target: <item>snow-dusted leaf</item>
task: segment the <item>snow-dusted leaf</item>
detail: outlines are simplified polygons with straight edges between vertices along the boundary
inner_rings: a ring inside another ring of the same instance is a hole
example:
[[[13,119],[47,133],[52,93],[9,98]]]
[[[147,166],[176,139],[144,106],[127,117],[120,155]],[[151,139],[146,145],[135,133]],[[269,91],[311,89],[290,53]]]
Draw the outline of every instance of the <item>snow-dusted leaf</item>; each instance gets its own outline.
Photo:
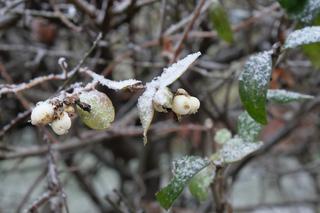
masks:
[[[162,87],[158,89],[153,98],[153,101],[155,109],[160,112],[165,112],[168,110],[165,110],[172,107],[173,94],[168,87]]]
[[[276,89],[272,90],[268,90],[267,97],[267,99],[273,102],[280,103],[287,103],[291,102],[304,100],[308,99],[312,99],[315,97],[313,96],[307,95],[299,93],[293,92],[288,91],[279,89]]]
[[[147,142],[147,132],[151,124],[153,117],[154,113],[153,102],[153,98],[156,92],[156,88],[154,86],[152,82],[146,84],[146,89],[143,94],[139,97],[137,106],[141,123],[143,128],[144,144],[148,143]]]
[[[182,192],[184,188],[188,183],[192,177],[202,170],[204,168],[209,165],[209,161],[200,157],[194,156],[186,156],[174,161],[173,164],[173,174],[174,176],[168,185],[160,190],[156,195],[157,200],[163,208],[168,209],[172,206],[173,203]]]
[[[214,138],[214,139],[217,143],[222,144],[226,142],[231,139],[232,135],[230,131],[227,129],[223,128],[223,129],[218,130],[215,135]]]
[[[154,80],[157,81],[160,85],[162,88],[171,84],[181,76],[187,69],[201,54],[202,53],[198,52],[196,53],[190,54],[184,58],[173,64],[169,67],[164,69],[163,73],[157,78]]]
[[[264,51],[266,52],[259,53],[250,57],[246,63],[244,69],[239,78],[239,91],[241,100],[245,108],[252,118],[258,122],[263,124],[267,124],[266,109],[266,96],[272,69],[272,60],[270,52]]]
[[[300,12],[292,16],[292,17],[301,21],[301,22],[308,23],[312,22],[320,13],[320,0],[308,0],[304,7],[304,9]]]
[[[236,135],[236,136],[227,142],[223,145],[222,149],[219,150],[219,155],[221,159],[224,163],[230,163],[235,162],[240,160],[249,154],[260,148],[263,144],[262,142],[247,142],[245,141],[241,138]]]
[[[113,81],[105,78],[101,75],[95,73],[89,70],[86,70],[86,73],[90,75],[93,79],[93,80],[98,82],[103,85],[111,89],[115,90],[119,90],[123,89],[136,85],[141,84],[141,81],[135,80],[136,79],[131,79],[120,81]]]
[[[302,12],[305,6],[308,1],[309,0],[278,0],[278,1],[283,8],[290,14],[296,14]]]
[[[284,45],[284,48],[294,48],[305,44],[309,44],[313,43],[320,42],[320,28],[319,26],[315,26],[313,27],[307,27],[294,31],[288,35]]]
[[[189,185],[189,190],[194,197],[198,199],[197,200],[201,201],[205,201],[207,199],[209,192],[209,187],[213,180],[215,176],[215,166],[212,164],[210,164],[210,165],[206,167],[197,174],[190,180]]]
[[[258,123],[253,119],[250,116],[247,112],[243,112],[238,118],[237,127],[237,131],[239,136],[244,140],[248,142],[252,142],[256,141],[257,137],[259,134],[262,128],[262,125]]]

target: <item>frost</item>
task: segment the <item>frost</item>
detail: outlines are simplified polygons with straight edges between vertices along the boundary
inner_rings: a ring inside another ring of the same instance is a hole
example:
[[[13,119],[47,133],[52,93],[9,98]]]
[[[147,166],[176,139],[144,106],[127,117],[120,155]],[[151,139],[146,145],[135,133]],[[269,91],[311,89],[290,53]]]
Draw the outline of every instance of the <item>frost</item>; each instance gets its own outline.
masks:
[[[153,117],[154,111],[153,102],[163,104],[162,106],[169,107],[165,105],[169,105],[168,100],[168,95],[166,95],[165,88],[172,83],[184,73],[187,69],[202,53],[198,52],[187,56],[183,59],[172,65],[168,68],[165,68],[163,73],[159,77],[155,77],[152,81],[146,84],[146,89],[144,93],[139,97],[138,101],[138,105],[137,105],[141,122],[144,130],[143,134],[144,138],[144,144],[148,143],[147,142],[147,132],[150,126]],[[141,82],[136,82],[139,83]]]
[[[249,154],[260,148],[263,144],[262,142],[248,142],[244,141],[241,137],[236,136],[224,144],[224,146],[219,151],[220,157],[224,163],[230,163],[235,162],[240,160]]]
[[[253,118],[260,123],[267,123],[265,105],[266,101],[266,97],[267,91],[272,69],[272,60],[270,51],[264,51],[266,52],[259,53],[250,57],[245,64],[244,69],[239,78],[239,91],[241,100],[244,106],[248,112],[251,116]]]
[[[294,31],[288,35],[284,45],[284,48],[293,48],[297,47],[301,45],[313,43],[318,42],[320,42],[320,27],[305,27],[305,28]]]
[[[262,128],[262,125],[253,120],[247,112],[243,112],[238,118],[237,129],[239,136],[244,140],[249,142],[253,142],[256,141],[257,137],[259,134]]]
[[[140,119],[143,128],[144,144],[148,143],[147,142],[147,132],[149,128],[153,118],[154,113],[153,102],[153,98],[156,92],[156,87],[155,87],[153,82],[151,82],[146,84],[146,89],[144,93],[139,97],[137,106]]]
[[[101,75],[95,73],[89,70],[86,70],[86,73],[90,75],[93,79],[93,81],[99,82],[101,84],[109,88],[114,90],[118,90],[125,89],[125,88],[139,84],[142,82],[134,79],[130,79],[121,81],[113,81],[105,78]]]
[[[276,89],[274,90],[268,90],[267,97],[268,100],[278,103],[288,103],[290,102],[304,100],[308,99],[312,99],[315,97],[313,96],[307,95],[294,92],[287,91],[285,90]]]
[[[320,8],[320,0],[308,0],[307,3],[304,8],[302,12],[297,15],[296,15],[292,17],[300,20],[305,23],[309,23],[319,14]]]
[[[218,130],[215,135],[214,139],[217,143],[222,144],[231,139],[232,135],[230,131],[227,129],[223,128],[223,129]]]
[[[162,207],[166,209],[169,209],[173,203],[182,192],[184,188],[191,178],[207,166],[209,165],[209,160],[194,156],[186,156],[182,158],[174,161],[173,164],[173,172],[174,176],[173,178],[167,186],[162,189],[156,194],[156,198]]]
[[[171,84],[181,76],[187,69],[201,54],[202,53],[198,52],[196,53],[190,54],[181,60],[180,60],[176,63],[172,64],[169,68],[164,68],[164,69],[163,73],[157,78],[153,80],[158,81],[162,88]]]

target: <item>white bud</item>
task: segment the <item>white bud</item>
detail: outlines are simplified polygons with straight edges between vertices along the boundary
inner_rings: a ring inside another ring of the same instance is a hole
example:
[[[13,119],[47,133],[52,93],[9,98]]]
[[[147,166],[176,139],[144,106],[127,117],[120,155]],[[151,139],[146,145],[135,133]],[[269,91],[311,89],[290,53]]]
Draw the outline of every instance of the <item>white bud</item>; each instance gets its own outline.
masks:
[[[47,124],[52,121],[54,114],[54,106],[51,104],[47,102],[38,102],[36,106],[32,111],[31,116],[31,123],[34,125],[43,124]]]
[[[190,109],[191,109],[189,97],[187,97],[184,95],[178,95],[174,97],[172,105],[172,109],[176,114],[181,115],[185,115],[190,113]]]
[[[200,106],[200,100],[199,102],[198,98],[194,97],[190,97],[189,100],[191,108],[190,113],[196,113],[198,110]]]
[[[58,119],[54,120],[51,124],[52,130],[58,135],[62,135],[67,133],[71,126],[71,120],[67,112],[63,112],[63,114]]]

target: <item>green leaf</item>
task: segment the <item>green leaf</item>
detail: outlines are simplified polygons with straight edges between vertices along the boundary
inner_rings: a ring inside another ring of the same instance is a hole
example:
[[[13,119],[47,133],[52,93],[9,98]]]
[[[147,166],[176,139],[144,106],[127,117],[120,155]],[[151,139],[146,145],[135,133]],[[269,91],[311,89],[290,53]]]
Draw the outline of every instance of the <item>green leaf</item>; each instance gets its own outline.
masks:
[[[115,116],[115,113],[113,105],[111,101],[106,94],[100,92],[96,90],[93,90],[88,92],[84,92],[79,95],[80,102],[90,105],[90,112],[87,111],[83,109],[79,106],[77,104],[77,111],[83,123],[90,127],[90,128],[100,130],[105,129],[109,127],[113,121]]]
[[[279,103],[281,104],[288,103],[296,101],[306,100],[309,99],[313,99],[314,97],[312,96],[299,93],[287,91],[285,90],[276,89],[274,90],[268,90],[267,97],[267,99],[273,102]]]
[[[262,126],[259,122],[258,124],[254,119],[253,120],[247,112],[242,112],[238,118],[237,127],[237,129],[238,135],[244,140],[248,142],[252,142],[256,141],[259,134],[262,128]]]
[[[229,24],[228,16],[226,12],[223,7],[218,0],[215,0],[212,5],[210,9],[209,15],[212,23],[217,32],[219,37],[225,41],[229,43],[233,42],[233,33],[231,29],[230,22]]]
[[[222,149],[219,150],[219,155],[221,159],[222,162],[227,163],[231,163],[236,162],[240,160],[249,154],[255,151],[260,148],[263,144],[262,142],[248,142],[241,138],[242,137],[235,136],[235,137],[228,141],[223,145]]]
[[[214,178],[215,174],[215,169],[214,165],[209,165],[202,170],[191,179],[189,183],[189,190],[194,197],[198,200],[201,201],[205,201],[207,198],[209,193],[208,189]]]
[[[302,45],[309,44],[313,43],[320,42],[320,26],[315,26],[313,27],[307,27],[294,31],[288,35],[288,36],[285,42],[284,47],[285,49],[290,48],[294,48]]]
[[[215,135],[214,139],[217,143],[222,144],[231,139],[232,137],[232,136],[231,132],[227,129],[223,128],[223,129],[218,130]]]
[[[173,166],[173,172],[174,176],[173,178],[167,186],[162,189],[157,193],[156,194],[156,198],[157,200],[163,208],[168,209],[172,206],[173,203],[178,197],[182,192],[185,186],[187,185],[191,178],[199,172],[209,164],[209,161],[204,159],[200,157],[192,156],[186,156],[182,158],[174,161]]]
[[[303,45],[302,49],[303,49],[304,54],[308,57],[312,64],[315,68],[320,69],[320,59],[319,61],[320,55],[320,43],[315,43],[311,44]]]
[[[301,11],[305,8],[304,7],[308,1],[309,0],[278,0],[278,1],[283,8],[290,14],[294,13],[303,12]]]
[[[272,63],[271,52],[266,52],[259,53],[249,58],[244,67],[244,69],[239,78],[239,91],[241,100],[246,110],[253,119],[258,122],[262,124],[267,124],[266,107],[266,96],[272,69]]]

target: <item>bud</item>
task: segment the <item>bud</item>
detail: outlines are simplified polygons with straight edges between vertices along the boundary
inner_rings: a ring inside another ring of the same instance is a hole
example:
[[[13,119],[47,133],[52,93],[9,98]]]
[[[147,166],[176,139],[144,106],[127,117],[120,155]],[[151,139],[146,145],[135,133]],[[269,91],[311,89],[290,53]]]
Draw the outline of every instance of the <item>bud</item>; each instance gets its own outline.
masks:
[[[172,107],[173,94],[168,87],[165,87],[160,89],[155,93],[153,100],[153,105],[156,111],[161,112],[167,112],[166,108],[167,109],[173,108]]]
[[[200,106],[200,100],[199,102],[198,98],[191,96],[190,98],[189,96],[190,107],[191,105],[190,113],[196,113],[198,110]]]
[[[31,116],[31,123],[34,125],[38,125],[42,124],[44,125],[49,123],[53,120],[54,114],[54,107],[51,103],[47,102],[38,102],[35,107],[32,111]]]
[[[63,135],[67,133],[71,126],[71,120],[67,112],[63,112],[63,114],[57,119],[52,122],[51,125],[52,130],[58,135]]]
[[[190,113],[191,107],[189,97],[188,97],[184,95],[178,95],[174,97],[172,105],[172,110],[178,115],[185,115]]]

